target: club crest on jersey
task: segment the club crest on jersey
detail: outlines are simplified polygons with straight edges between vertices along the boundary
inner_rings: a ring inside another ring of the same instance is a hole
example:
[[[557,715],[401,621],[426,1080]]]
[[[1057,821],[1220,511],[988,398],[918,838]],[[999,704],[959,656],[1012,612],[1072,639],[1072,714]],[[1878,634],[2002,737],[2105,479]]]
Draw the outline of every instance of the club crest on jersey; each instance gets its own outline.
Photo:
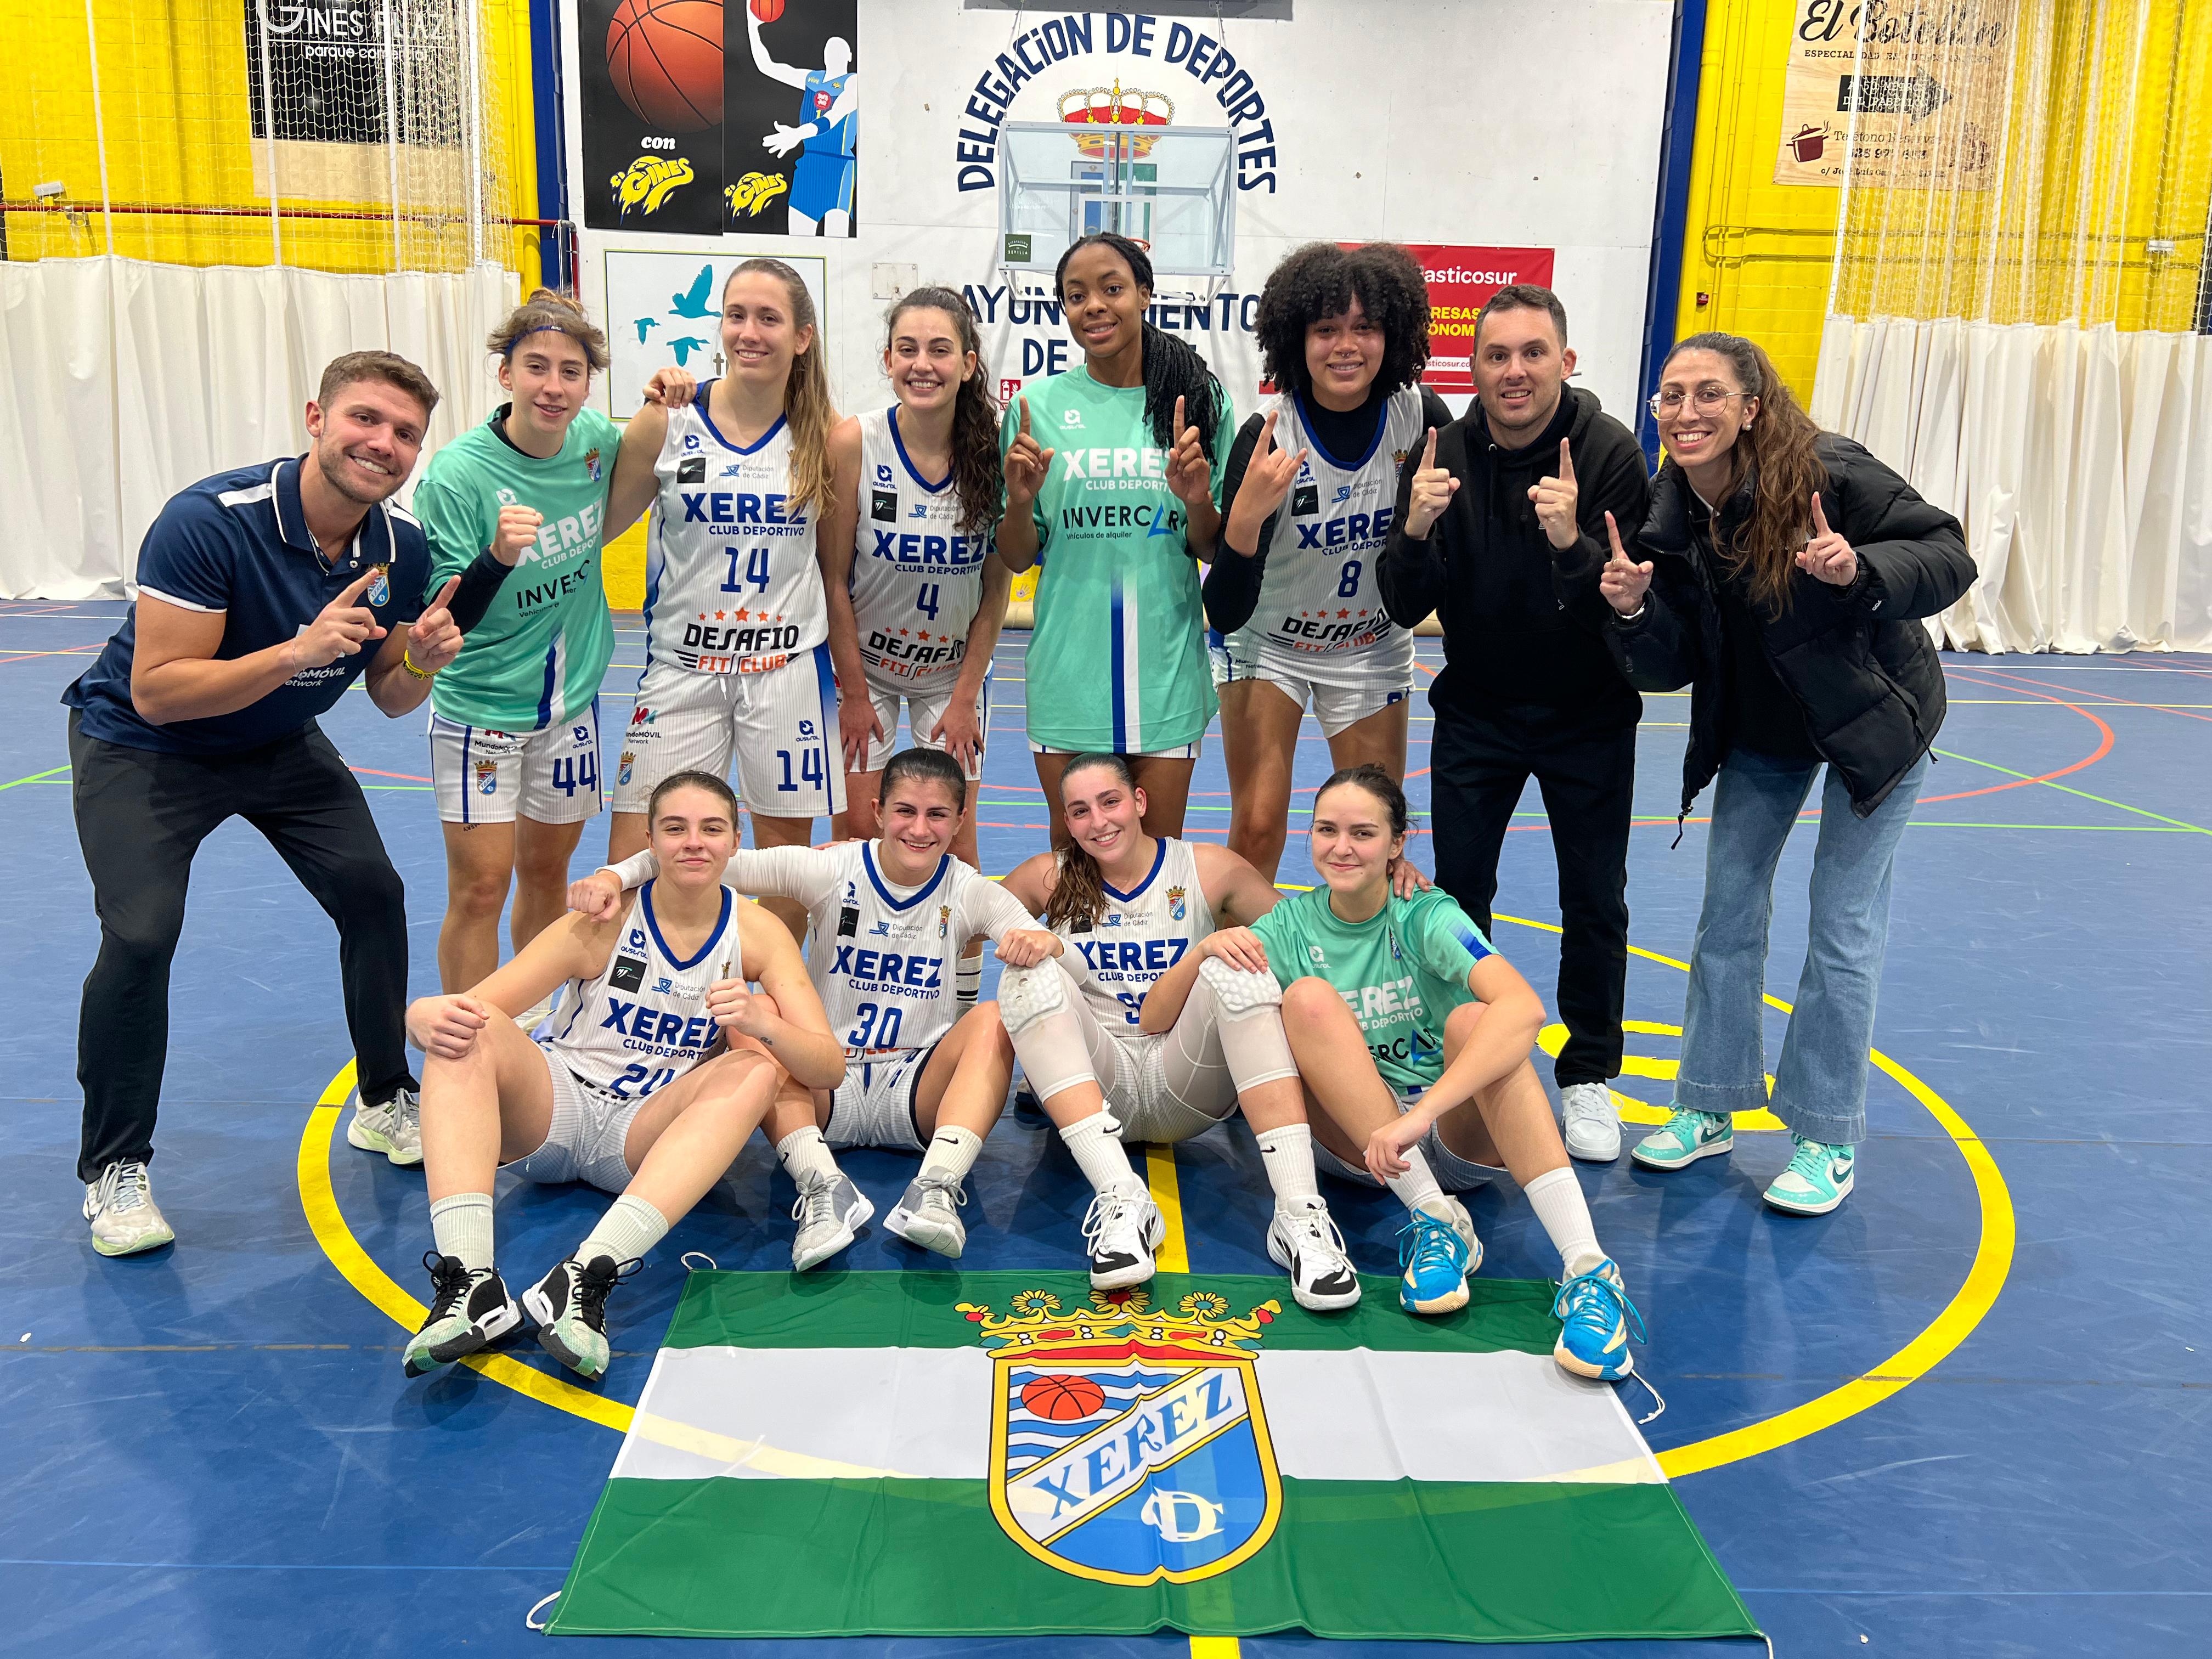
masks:
[[[621,756],[617,782],[620,786],[627,787],[631,781],[635,757],[635,752],[625,750]]]
[[[1066,1310],[1051,1291],[1019,1292],[1003,1317],[987,1306],[958,1304],[993,1353],[993,1412],[988,1492],[994,1517],[1012,1541],[1041,1561],[1076,1577],[1125,1586],[1193,1582],[1231,1571],[1271,1540],[1281,1515],[1282,1490],[1255,1367],[1255,1351],[1281,1305],[1271,1300],[1237,1317],[1223,1295],[1202,1290],[1181,1297],[1172,1310],[1151,1309],[1149,1291],[1091,1291],[1089,1304]]]
[[[485,795],[496,793],[498,776],[497,762],[487,759],[480,759],[473,762],[473,773],[477,791]]]
[[[365,599],[371,608],[384,606],[389,602],[391,596],[388,565],[380,564],[375,566],[374,577],[366,591]]]
[[[1166,896],[1169,904],[1170,919],[1176,921],[1185,921],[1187,915],[1186,890],[1179,885],[1169,888]]]
[[[586,453],[583,460],[589,481],[595,483],[601,482],[603,477],[603,470],[600,450],[596,447]]]
[[[939,908],[939,921],[940,939],[945,939],[949,933],[949,921],[951,908],[947,904],[941,904]]]

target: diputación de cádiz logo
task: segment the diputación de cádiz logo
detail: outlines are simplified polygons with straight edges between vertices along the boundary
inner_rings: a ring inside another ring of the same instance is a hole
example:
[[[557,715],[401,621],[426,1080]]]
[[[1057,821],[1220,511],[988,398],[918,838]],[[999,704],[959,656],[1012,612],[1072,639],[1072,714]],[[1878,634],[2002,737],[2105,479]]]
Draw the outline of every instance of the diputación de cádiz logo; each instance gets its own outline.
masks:
[[[1253,1363],[1265,1328],[1281,1310],[1273,1300],[1233,1317],[1226,1297],[1204,1290],[1184,1296],[1173,1311],[1151,1310],[1141,1289],[1092,1292],[1089,1304],[1067,1311],[1053,1292],[1036,1289],[1016,1295],[1004,1317],[979,1304],[958,1304],[992,1350],[994,1385],[989,1490],[993,1512],[1009,1538],[1038,1560],[1079,1577],[1121,1585],[1189,1582],[1224,1573],[1250,1558],[1271,1540],[1281,1515],[1282,1489]]]

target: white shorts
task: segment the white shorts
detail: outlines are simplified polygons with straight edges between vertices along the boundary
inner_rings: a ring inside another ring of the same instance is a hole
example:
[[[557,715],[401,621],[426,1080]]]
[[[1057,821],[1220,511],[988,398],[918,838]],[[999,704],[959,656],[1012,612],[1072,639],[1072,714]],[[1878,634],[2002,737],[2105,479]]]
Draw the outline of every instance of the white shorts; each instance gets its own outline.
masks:
[[[1479,1164],[1459,1157],[1444,1146],[1437,1126],[1431,1126],[1419,1144],[1439,1186],[1446,1192],[1458,1193],[1488,1184],[1509,1174],[1504,1169]],[[1313,1148],[1317,1170],[1375,1189],[1382,1185],[1363,1164],[1348,1164],[1316,1139]],[[1419,1093],[1398,1096],[1398,1106],[1401,1114],[1419,1099]]]
[[[887,1054],[878,1059],[849,1059],[844,1080],[832,1095],[830,1118],[823,1137],[834,1151],[859,1146],[920,1152],[927,1149],[919,1132],[915,1096],[924,1071],[935,1044],[927,1049]]]
[[[1162,758],[1195,760],[1201,756],[1203,738],[1186,744],[1163,750],[1129,752],[1124,755],[1124,759],[1135,760]],[[1086,751],[1049,746],[1031,738],[1028,744],[1032,754],[1043,754],[1071,757]]]
[[[945,675],[927,682],[881,684],[872,678],[867,681],[868,692],[884,735],[869,741],[856,772],[868,775],[881,771],[896,750],[901,702],[903,698],[907,708],[913,745],[942,750],[946,746],[929,736],[951,707],[958,676]],[[991,684],[987,673],[980,692],[976,710],[978,732],[988,738]],[[973,766],[964,773],[970,783],[981,782],[983,747],[980,740]]]
[[[1361,665],[1337,679],[1326,657],[1296,665],[1255,650],[1247,636],[1240,634],[1209,647],[1215,686],[1257,679],[1274,685],[1303,709],[1311,706],[1326,737],[1331,738],[1386,708],[1405,702],[1412,695],[1410,635],[1401,660],[1378,665],[1373,657],[1364,655],[1358,659]]]
[[[844,774],[837,741],[836,688],[827,644],[795,654],[780,667],[744,674],[702,675],[667,660],[654,661],[646,670],[622,741],[614,789],[616,811],[642,812],[659,781],[678,771],[696,769],[726,776],[735,759],[735,788],[745,807],[760,817],[805,818],[832,816],[845,810]]]
[[[546,1185],[580,1181],[610,1193],[621,1194],[634,1176],[623,1154],[630,1124],[644,1103],[644,1097],[623,1097],[577,1079],[548,1044],[539,1043],[552,1085],[553,1112],[544,1141],[534,1152],[505,1166],[521,1179]]]
[[[545,825],[576,823],[599,813],[601,805],[597,700],[570,720],[530,732],[511,733],[466,725],[433,713],[428,728],[434,783],[441,821],[462,823],[511,823],[519,816]]]

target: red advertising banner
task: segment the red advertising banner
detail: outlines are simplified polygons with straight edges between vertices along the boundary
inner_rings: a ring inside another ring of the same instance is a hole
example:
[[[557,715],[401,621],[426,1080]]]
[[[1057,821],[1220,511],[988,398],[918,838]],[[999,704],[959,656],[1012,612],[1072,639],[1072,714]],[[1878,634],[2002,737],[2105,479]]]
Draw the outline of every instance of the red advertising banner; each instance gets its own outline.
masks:
[[[1423,267],[1431,305],[1430,361],[1423,379],[1425,385],[1437,392],[1470,392],[1473,388],[1468,366],[1477,316],[1482,306],[1501,288],[1520,282],[1552,286],[1555,255],[1552,248],[1410,244],[1409,249]]]

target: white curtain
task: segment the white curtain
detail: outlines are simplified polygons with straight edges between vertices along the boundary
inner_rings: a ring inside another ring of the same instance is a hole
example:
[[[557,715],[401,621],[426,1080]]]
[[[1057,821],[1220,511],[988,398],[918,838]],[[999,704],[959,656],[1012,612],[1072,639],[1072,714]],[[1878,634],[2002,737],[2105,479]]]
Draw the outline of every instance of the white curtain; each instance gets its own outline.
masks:
[[[2212,337],[2055,325],[1831,316],[1825,327],[1811,413],[1821,425],[1856,439],[1963,523],[1981,574],[1968,596],[1929,624],[1939,645],[1990,652],[2212,650]]]
[[[170,495],[205,476],[306,448],[302,416],[327,361],[350,349],[392,349],[422,367],[444,393],[422,456],[486,416],[499,398],[483,342],[517,301],[513,274],[491,265],[463,273],[349,276],[286,267],[185,267],[113,258],[0,263],[0,597],[75,599],[122,594],[135,573],[140,540]]]

